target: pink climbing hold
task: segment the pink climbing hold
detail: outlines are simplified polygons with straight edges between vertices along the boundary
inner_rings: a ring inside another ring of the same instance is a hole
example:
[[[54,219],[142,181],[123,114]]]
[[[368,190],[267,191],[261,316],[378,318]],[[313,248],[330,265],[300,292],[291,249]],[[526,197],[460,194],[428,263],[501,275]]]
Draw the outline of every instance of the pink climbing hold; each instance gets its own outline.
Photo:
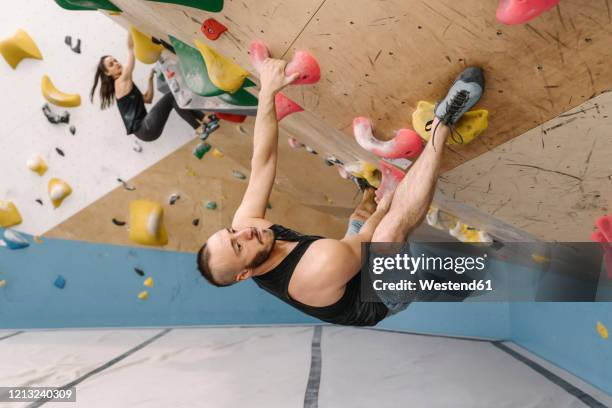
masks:
[[[607,242],[612,242],[612,215],[601,216],[598,220],[597,218],[595,225],[603,235],[605,238]]]
[[[415,131],[408,129],[400,129],[392,140],[384,141],[379,140],[374,137],[371,121],[367,118],[363,117],[356,117],[353,122],[353,130],[356,141],[364,149],[380,157],[392,159],[401,158],[416,158],[423,150],[423,143],[421,138]]]
[[[287,116],[293,113],[300,112],[304,110],[303,108],[280,92],[275,95],[275,101],[277,120],[280,121]]]
[[[387,162],[382,159],[379,164],[382,175],[381,181],[380,185],[375,194],[377,203],[388,193],[395,190],[397,186],[404,178],[405,174],[402,170]]]
[[[291,148],[297,149],[298,148],[303,148],[305,145],[298,141],[296,138],[292,137],[288,137],[287,141]]]
[[[257,72],[260,72],[263,63],[266,59],[270,57],[270,53],[268,48],[266,44],[259,40],[254,40],[249,47],[249,59],[251,64]]]
[[[292,59],[287,65],[285,71],[286,76],[290,76],[296,73],[301,75],[292,85],[304,85],[317,83],[320,79],[320,67],[313,55],[306,51],[300,50],[295,53]],[[259,40],[254,40],[249,47],[249,59],[251,64],[257,72],[260,72],[264,61],[271,56],[269,49],[265,43]]]
[[[597,231],[593,232],[591,236],[592,241],[599,242],[604,253],[604,262],[607,272],[608,279],[612,280],[612,215],[607,215],[599,218],[596,222]]]
[[[498,21],[504,24],[511,25],[522,24],[527,22],[554,7],[558,4],[560,0],[500,0],[496,14]]]
[[[320,67],[313,55],[306,51],[301,50],[296,52],[291,60],[287,65],[285,69],[285,75],[290,76],[296,73],[301,75],[291,84],[295,85],[304,85],[317,83],[320,79]]]

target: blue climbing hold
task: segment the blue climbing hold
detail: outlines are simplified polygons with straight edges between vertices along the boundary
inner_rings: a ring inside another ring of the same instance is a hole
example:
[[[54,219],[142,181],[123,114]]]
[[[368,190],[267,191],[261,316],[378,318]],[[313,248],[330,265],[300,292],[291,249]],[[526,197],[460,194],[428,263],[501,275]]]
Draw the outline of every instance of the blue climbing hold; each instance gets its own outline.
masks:
[[[55,286],[60,289],[64,289],[66,282],[65,278],[60,275],[58,275],[54,282],[54,286]]]
[[[27,247],[30,245],[27,239],[21,234],[12,230],[8,229],[3,232],[2,240],[0,240],[0,245],[5,246],[9,249],[14,250],[22,249]]]

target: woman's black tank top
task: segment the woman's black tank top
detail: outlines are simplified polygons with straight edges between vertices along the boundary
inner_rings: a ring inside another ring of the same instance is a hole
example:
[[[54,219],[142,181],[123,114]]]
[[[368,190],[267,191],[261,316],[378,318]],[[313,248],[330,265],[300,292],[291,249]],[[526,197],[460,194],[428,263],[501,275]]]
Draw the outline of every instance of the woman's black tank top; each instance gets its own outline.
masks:
[[[131,90],[128,94],[117,100],[117,105],[126,128],[127,134],[132,134],[138,130],[147,114],[147,110],[146,110],[143,96],[141,92],[134,83]]]
[[[384,304],[375,302],[362,302],[360,294],[361,274],[359,273],[348,282],[345,292],[341,299],[331,305],[323,307],[315,307],[303,304],[291,298],[288,292],[289,282],[298,263],[311,244],[322,237],[305,235],[283,227],[279,225],[274,225],[270,228],[274,233],[277,240],[299,242],[296,246],[278,266],[264,274],[253,278],[258,286],[292,306],[311,316],[326,322],[342,325],[361,326],[374,326],[387,315],[388,309]]]

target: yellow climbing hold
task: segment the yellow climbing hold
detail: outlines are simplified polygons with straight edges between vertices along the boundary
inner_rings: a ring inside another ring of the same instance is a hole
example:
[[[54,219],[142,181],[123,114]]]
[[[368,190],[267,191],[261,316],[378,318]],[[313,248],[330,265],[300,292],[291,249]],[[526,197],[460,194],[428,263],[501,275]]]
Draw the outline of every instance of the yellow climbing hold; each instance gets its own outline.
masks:
[[[27,162],[27,167],[31,170],[37,173],[41,176],[43,176],[46,172],[48,170],[48,166],[44,160],[41,156],[32,156]]]
[[[550,263],[550,258],[541,254],[533,253],[531,256],[533,261],[536,263],[541,264],[545,264]]]
[[[16,69],[18,65],[23,59],[28,58],[42,60],[43,58],[41,53],[35,42],[32,39],[24,30],[19,29],[14,35],[0,42],[0,52],[9,65],[14,69]]]
[[[217,158],[222,158],[224,157],[224,153],[218,149],[216,148],[214,148],[212,152],[212,155]]]
[[[456,132],[461,135],[464,145],[472,141],[487,129],[488,125],[488,111],[483,109],[467,111],[455,126]],[[428,122],[434,119],[434,105],[425,101],[419,101],[417,108],[413,114],[413,128],[423,139],[428,141],[431,134],[431,130],[425,130]],[[446,144],[457,144],[450,136]]]
[[[138,296],[139,299],[144,300],[148,299],[149,295],[147,291],[143,291],[139,293]]]
[[[81,98],[79,94],[71,94],[65,93],[57,89],[51,80],[47,75],[43,75],[41,86],[43,95],[47,101],[55,105],[65,107],[78,107],[81,103]]]
[[[450,235],[456,238],[461,242],[476,243],[491,243],[492,239],[488,233],[477,228],[469,226],[461,221],[457,221],[455,227],[449,230]]]
[[[7,282],[6,280],[0,280],[0,288],[6,286]]]
[[[22,218],[17,208],[13,202],[0,200],[0,227],[7,228],[16,225],[20,224],[22,222]]]
[[[145,200],[137,200],[130,203],[130,228],[129,239],[135,242],[143,245],[162,246],[168,244],[168,237],[167,232],[163,223],[163,209],[161,205],[157,203]]]
[[[207,45],[196,39],[195,44],[204,58],[208,72],[209,78],[216,87],[230,93],[234,93],[240,90],[249,73],[233,61],[223,56]]]
[[[143,284],[148,287],[151,288],[154,286],[154,282],[152,277],[148,277],[144,282]]]
[[[365,179],[372,187],[377,188],[380,186],[381,178],[381,172],[375,165],[368,162],[358,161],[360,162],[350,163],[345,165],[344,168],[347,172],[356,177]]]
[[[596,329],[600,336],[604,339],[608,339],[609,335],[608,330],[604,324],[598,321],[596,325]]]
[[[52,178],[48,184],[48,191],[49,197],[54,207],[54,208],[58,208],[62,203],[65,198],[69,196],[72,192],[72,188],[66,182],[56,178]]]
[[[131,27],[131,33],[134,45],[134,52],[137,59],[144,64],[153,64],[159,59],[164,47],[160,44],[154,44],[151,37],[139,31],[134,27]]]

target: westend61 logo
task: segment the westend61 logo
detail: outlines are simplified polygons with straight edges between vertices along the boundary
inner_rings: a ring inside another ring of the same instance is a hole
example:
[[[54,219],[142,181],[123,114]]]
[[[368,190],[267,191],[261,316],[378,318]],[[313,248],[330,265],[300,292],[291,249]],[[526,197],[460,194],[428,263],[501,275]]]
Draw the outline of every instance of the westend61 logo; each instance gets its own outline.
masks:
[[[405,254],[398,254],[394,256],[372,257],[371,271],[376,275],[380,275],[386,272],[390,274],[385,282],[381,279],[376,279],[372,282],[372,286],[375,291],[449,291],[493,291],[493,286],[491,280],[475,279],[463,279],[459,282],[455,282],[451,278],[443,283],[431,278],[421,279],[421,272],[428,272],[438,276],[452,273],[461,276],[466,272],[474,271],[481,272],[485,269],[487,254],[479,257],[449,257],[427,256],[423,255],[416,257]],[[401,275],[405,273],[418,276],[418,283],[411,279],[402,279]]]
[[[480,257],[436,257],[426,256],[422,254],[418,257],[414,257],[407,254],[397,254],[392,257],[374,257],[372,261],[372,273],[379,275],[387,271],[391,271],[395,270],[408,272],[413,275],[418,271],[453,271],[457,274],[462,274],[468,271],[482,271],[485,267],[486,254]]]

